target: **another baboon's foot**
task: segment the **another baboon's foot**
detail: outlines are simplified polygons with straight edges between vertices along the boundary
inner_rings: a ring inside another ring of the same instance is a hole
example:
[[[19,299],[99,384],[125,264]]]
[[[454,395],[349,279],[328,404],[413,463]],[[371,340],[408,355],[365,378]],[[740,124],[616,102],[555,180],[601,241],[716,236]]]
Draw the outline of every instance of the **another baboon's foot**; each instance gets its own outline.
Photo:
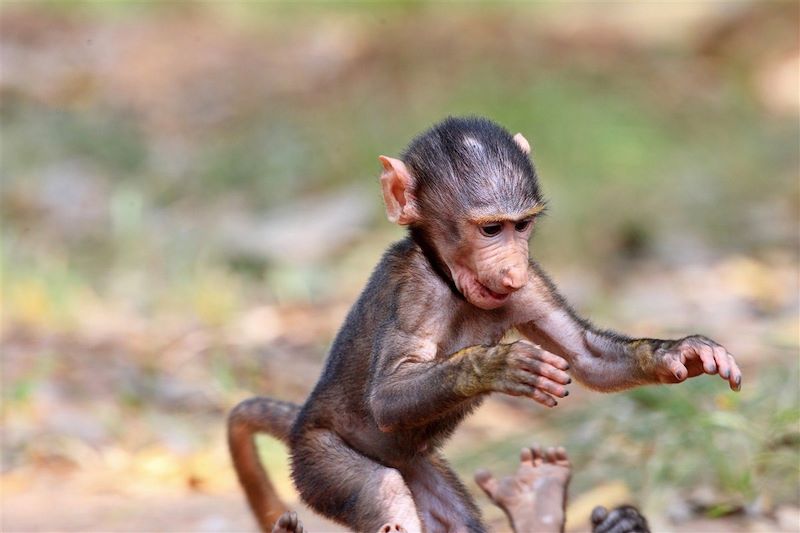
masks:
[[[379,528],[378,533],[406,533],[406,530],[399,524],[387,523]]]
[[[475,479],[478,484],[495,504],[507,511],[513,508],[530,508],[543,499],[561,501],[565,493],[571,474],[571,466],[565,450],[561,447],[552,447],[543,451],[537,444],[529,448],[523,448],[520,455],[520,464],[515,475],[505,477],[497,481],[489,471],[483,469],[476,472]]]
[[[304,533],[304,528],[295,511],[289,511],[280,516],[273,528],[272,533]]]
[[[605,507],[599,506],[594,509],[591,515],[592,529],[592,533],[650,533],[649,526],[645,517],[641,515],[637,508],[630,505],[625,505],[615,508],[609,512]]]
[[[566,499],[566,491],[571,475],[571,466],[565,450],[561,447],[553,447],[543,450],[537,445],[521,450],[520,463],[516,474],[497,480],[486,470],[476,471],[475,480],[493,502],[506,512],[516,531],[559,531],[563,525]]]

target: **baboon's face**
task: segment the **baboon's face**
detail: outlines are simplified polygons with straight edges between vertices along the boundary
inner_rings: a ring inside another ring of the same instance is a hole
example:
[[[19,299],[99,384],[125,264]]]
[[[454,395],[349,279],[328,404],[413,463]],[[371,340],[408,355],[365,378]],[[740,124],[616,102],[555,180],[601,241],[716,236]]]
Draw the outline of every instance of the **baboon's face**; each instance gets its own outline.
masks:
[[[533,226],[534,214],[519,218],[509,219],[491,218],[479,220],[468,220],[461,224],[459,244],[452,250],[445,250],[443,255],[457,288],[470,303],[482,309],[494,309],[503,306],[514,292],[526,285],[528,281],[529,241]]]

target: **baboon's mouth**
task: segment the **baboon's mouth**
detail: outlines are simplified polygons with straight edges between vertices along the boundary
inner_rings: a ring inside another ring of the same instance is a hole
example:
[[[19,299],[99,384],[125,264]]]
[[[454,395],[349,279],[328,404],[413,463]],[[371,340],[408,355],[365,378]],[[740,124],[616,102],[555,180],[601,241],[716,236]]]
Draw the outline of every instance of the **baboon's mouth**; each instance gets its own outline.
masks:
[[[497,301],[502,301],[506,299],[511,294],[509,293],[504,294],[495,292],[490,289],[478,281],[476,279],[475,281],[479,288],[482,295],[486,296]]]

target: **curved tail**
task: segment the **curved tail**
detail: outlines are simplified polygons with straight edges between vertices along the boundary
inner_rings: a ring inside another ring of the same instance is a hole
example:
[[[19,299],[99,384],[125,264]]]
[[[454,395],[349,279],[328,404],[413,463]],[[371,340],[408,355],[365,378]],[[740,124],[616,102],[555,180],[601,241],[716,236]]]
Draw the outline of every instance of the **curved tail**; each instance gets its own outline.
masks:
[[[228,419],[228,443],[234,466],[239,480],[245,492],[251,509],[262,531],[271,532],[274,523],[288,508],[280,499],[260,461],[255,444],[254,433],[265,432],[288,444],[290,430],[300,410],[298,405],[265,397],[254,397],[241,402],[230,413]]]

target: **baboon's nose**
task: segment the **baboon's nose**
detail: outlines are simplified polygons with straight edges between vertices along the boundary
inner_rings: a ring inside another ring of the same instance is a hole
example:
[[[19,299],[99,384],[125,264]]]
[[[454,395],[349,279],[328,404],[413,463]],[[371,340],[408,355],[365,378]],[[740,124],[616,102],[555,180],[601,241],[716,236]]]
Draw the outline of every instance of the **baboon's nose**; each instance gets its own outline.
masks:
[[[501,283],[504,288],[510,291],[515,291],[524,286],[527,282],[527,270],[518,268],[512,268],[507,270],[503,276]]]

